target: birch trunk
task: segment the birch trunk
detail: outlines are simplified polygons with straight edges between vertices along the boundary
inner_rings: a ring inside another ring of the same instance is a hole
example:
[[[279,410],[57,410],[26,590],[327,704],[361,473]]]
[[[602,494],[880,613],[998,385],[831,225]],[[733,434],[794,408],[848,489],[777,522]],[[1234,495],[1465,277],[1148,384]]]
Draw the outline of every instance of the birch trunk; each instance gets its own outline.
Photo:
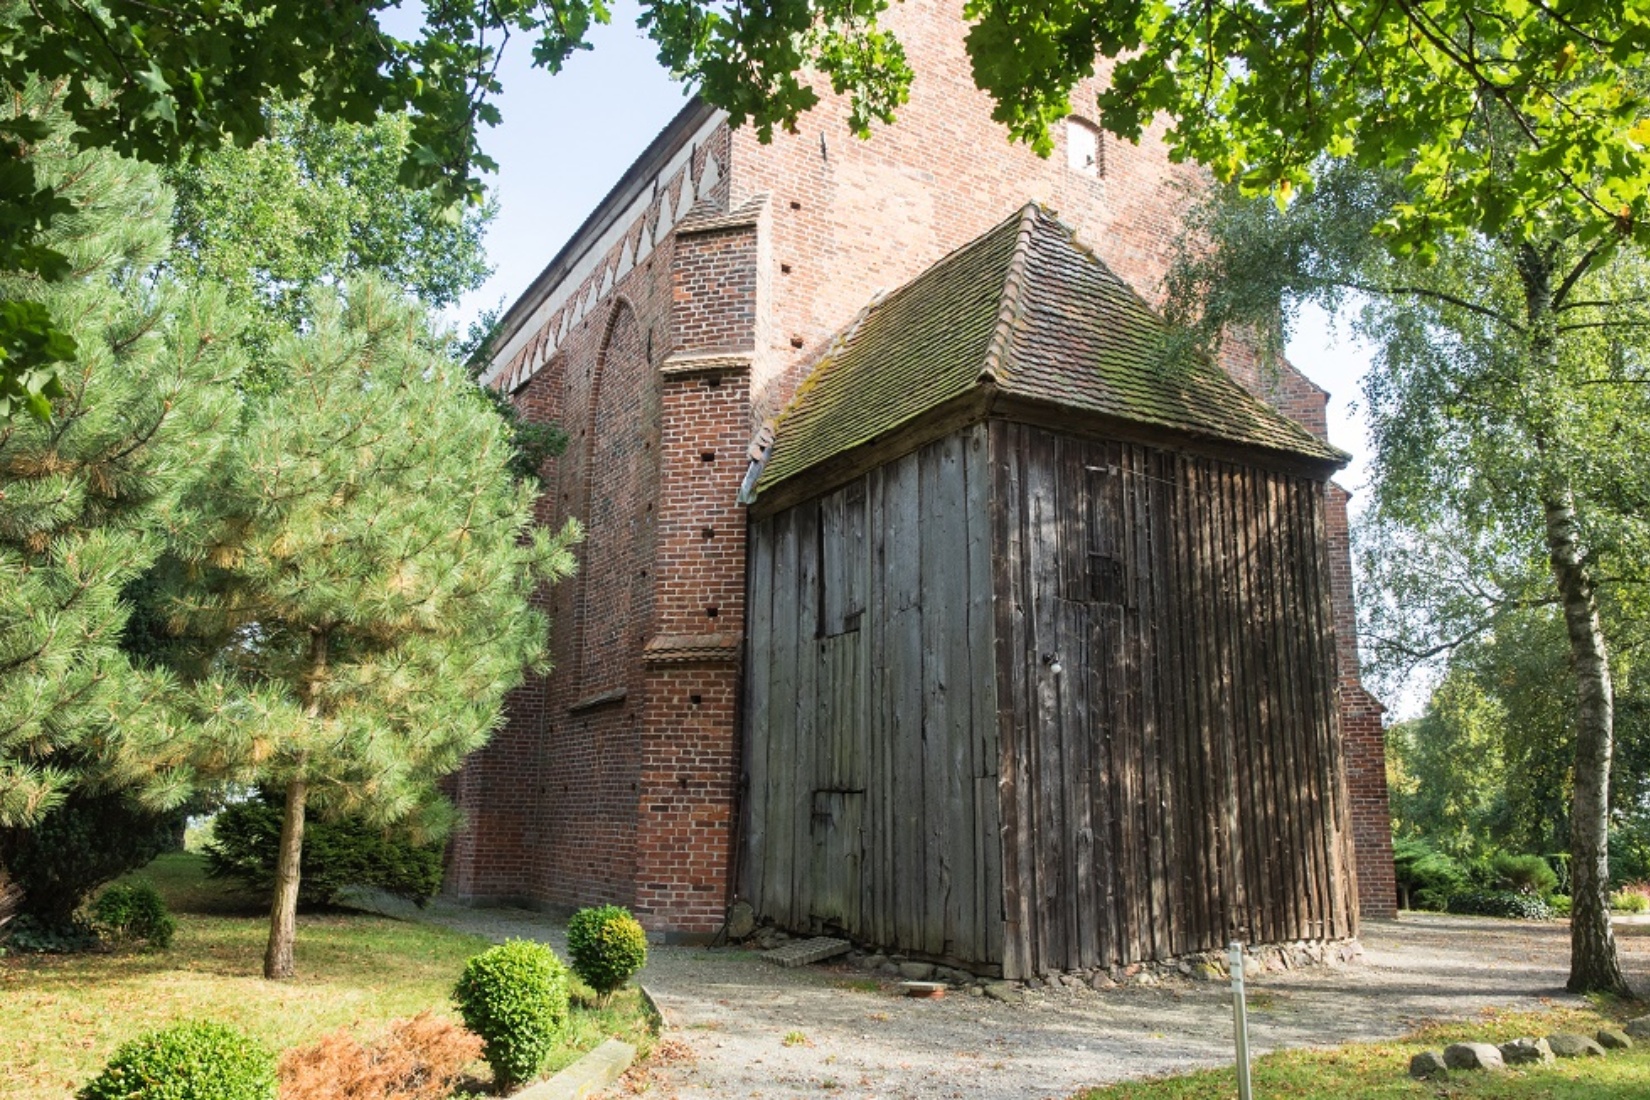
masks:
[[[1545,466],[1542,495],[1546,548],[1565,620],[1575,694],[1575,757],[1571,819],[1572,952],[1568,989],[1573,992],[1604,992],[1631,995],[1622,972],[1610,918],[1608,862],[1608,796],[1613,743],[1613,690],[1607,648],[1598,607],[1596,585],[1587,564],[1574,495],[1563,470],[1564,456],[1553,454],[1544,424],[1536,423],[1535,443]],[[1525,291],[1533,385],[1544,385],[1558,378],[1558,350],[1550,258],[1527,245],[1521,250],[1519,267]]]
[[[1571,827],[1572,955],[1568,988],[1574,992],[1603,991],[1628,995],[1610,920],[1608,861],[1608,792],[1613,743],[1613,687],[1594,586],[1587,575],[1578,543],[1576,513],[1568,494],[1555,491],[1545,502],[1547,542],[1565,618],[1576,691],[1576,738]]]

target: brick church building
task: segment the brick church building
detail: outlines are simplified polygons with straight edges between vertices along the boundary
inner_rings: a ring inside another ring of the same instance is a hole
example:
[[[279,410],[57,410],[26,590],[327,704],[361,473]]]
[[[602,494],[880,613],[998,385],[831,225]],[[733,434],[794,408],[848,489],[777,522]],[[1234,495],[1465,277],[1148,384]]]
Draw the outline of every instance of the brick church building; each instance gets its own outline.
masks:
[[[468,762],[453,788],[467,823],[450,850],[447,889],[459,898],[561,909],[608,901],[629,905],[654,934],[686,939],[716,934],[735,898],[750,898],[754,801],[750,747],[768,734],[751,688],[750,558],[766,463],[800,447],[786,417],[811,377],[884,300],[1028,208],[1147,303],[1156,298],[1196,170],[1173,164],[1151,134],[1137,146],[1113,140],[1091,123],[1096,82],[1080,84],[1047,160],[1009,142],[971,80],[960,17],[939,0],[908,0],[887,13],[917,76],[898,123],[861,142],[846,131],[845,105],[830,98],[767,146],[707,105],[691,101],[656,137],[504,317],[485,383],[504,389],[532,418],[561,424],[571,444],[544,472],[540,519],[553,526],[574,515],[587,527],[578,576],[546,592],[555,669],[512,695],[506,728]],[[1308,556],[1324,564],[1327,670],[1314,748],[1299,756],[1323,764],[1297,793],[1262,775],[1324,825],[1363,916],[1391,915],[1394,893],[1379,704],[1361,686],[1355,642],[1345,495],[1320,464],[1306,481]],[[1246,393],[1294,422],[1290,454],[1326,456],[1326,393],[1292,370],[1265,370],[1234,346],[1219,365]],[[892,446],[897,434],[849,442],[793,484],[834,490],[855,447]],[[1245,442],[1215,426],[1160,445],[1163,454],[1221,454]],[[1331,934],[1305,903],[1292,938]],[[1256,463],[1288,465],[1263,439]],[[927,954],[993,963],[950,947]],[[1290,881],[1317,882],[1309,867]]]

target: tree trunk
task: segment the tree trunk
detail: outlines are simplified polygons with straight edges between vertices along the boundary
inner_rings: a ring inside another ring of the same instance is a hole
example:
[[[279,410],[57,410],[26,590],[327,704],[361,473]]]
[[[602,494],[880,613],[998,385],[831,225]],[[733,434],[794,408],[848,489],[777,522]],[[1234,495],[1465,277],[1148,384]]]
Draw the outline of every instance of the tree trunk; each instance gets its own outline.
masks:
[[[288,783],[277,861],[275,889],[270,918],[270,932],[264,962],[264,978],[274,980],[291,978],[294,974],[293,952],[295,937],[295,915],[298,898],[307,783],[301,779],[295,779]]]
[[[270,931],[264,962],[264,977],[270,980],[288,979],[294,975],[293,953],[307,793],[304,758],[300,757],[286,788],[284,812],[277,859],[275,888],[270,917]],[[318,721],[321,711],[319,689],[329,662],[329,634],[319,629],[311,637],[309,668],[300,689],[306,721]]]
[[[1596,585],[1585,560],[1575,500],[1564,466],[1565,456],[1553,454],[1545,424],[1535,424],[1535,442],[1544,466],[1542,497],[1548,555],[1565,620],[1575,692],[1575,755],[1571,825],[1572,953],[1568,989],[1573,992],[1604,992],[1632,995],[1624,978],[1610,920],[1608,860],[1608,797],[1613,741],[1613,692],[1608,655],[1597,602]],[[1557,380],[1557,329],[1553,303],[1551,255],[1526,244],[1520,249],[1519,268],[1526,296],[1528,343],[1534,379]]]
[[[1563,608],[1576,690],[1576,739],[1571,824],[1572,956],[1568,988],[1573,992],[1601,991],[1630,995],[1622,970],[1610,920],[1608,860],[1608,794],[1613,742],[1613,692],[1609,662],[1593,584],[1584,567],[1578,541],[1575,508],[1567,493],[1555,492],[1544,502],[1549,553]]]

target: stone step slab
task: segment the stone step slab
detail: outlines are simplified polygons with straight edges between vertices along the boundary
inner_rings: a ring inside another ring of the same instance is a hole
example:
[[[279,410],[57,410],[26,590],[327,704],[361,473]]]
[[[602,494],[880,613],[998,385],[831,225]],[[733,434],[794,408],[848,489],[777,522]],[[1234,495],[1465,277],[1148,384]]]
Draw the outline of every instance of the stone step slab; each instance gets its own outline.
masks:
[[[848,941],[829,937],[814,937],[809,939],[792,941],[762,953],[761,958],[785,968],[792,968],[819,962],[844,954],[851,950],[851,945]]]

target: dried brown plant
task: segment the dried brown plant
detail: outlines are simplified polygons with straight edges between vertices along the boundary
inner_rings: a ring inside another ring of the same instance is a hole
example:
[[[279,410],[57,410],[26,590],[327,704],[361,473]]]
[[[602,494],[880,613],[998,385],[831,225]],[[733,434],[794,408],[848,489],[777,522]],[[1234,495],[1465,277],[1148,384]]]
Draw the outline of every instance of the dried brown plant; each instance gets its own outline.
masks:
[[[344,1029],[327,1035],[310,1046],[290,1049],[279,1062],[281,1100],[445,1100],[453,1093],[469,1065],[480,1057],[483,1040],[446,1018],[427,1011],[412,1018],[393,1021],[383,1033],[365,1044]]]

